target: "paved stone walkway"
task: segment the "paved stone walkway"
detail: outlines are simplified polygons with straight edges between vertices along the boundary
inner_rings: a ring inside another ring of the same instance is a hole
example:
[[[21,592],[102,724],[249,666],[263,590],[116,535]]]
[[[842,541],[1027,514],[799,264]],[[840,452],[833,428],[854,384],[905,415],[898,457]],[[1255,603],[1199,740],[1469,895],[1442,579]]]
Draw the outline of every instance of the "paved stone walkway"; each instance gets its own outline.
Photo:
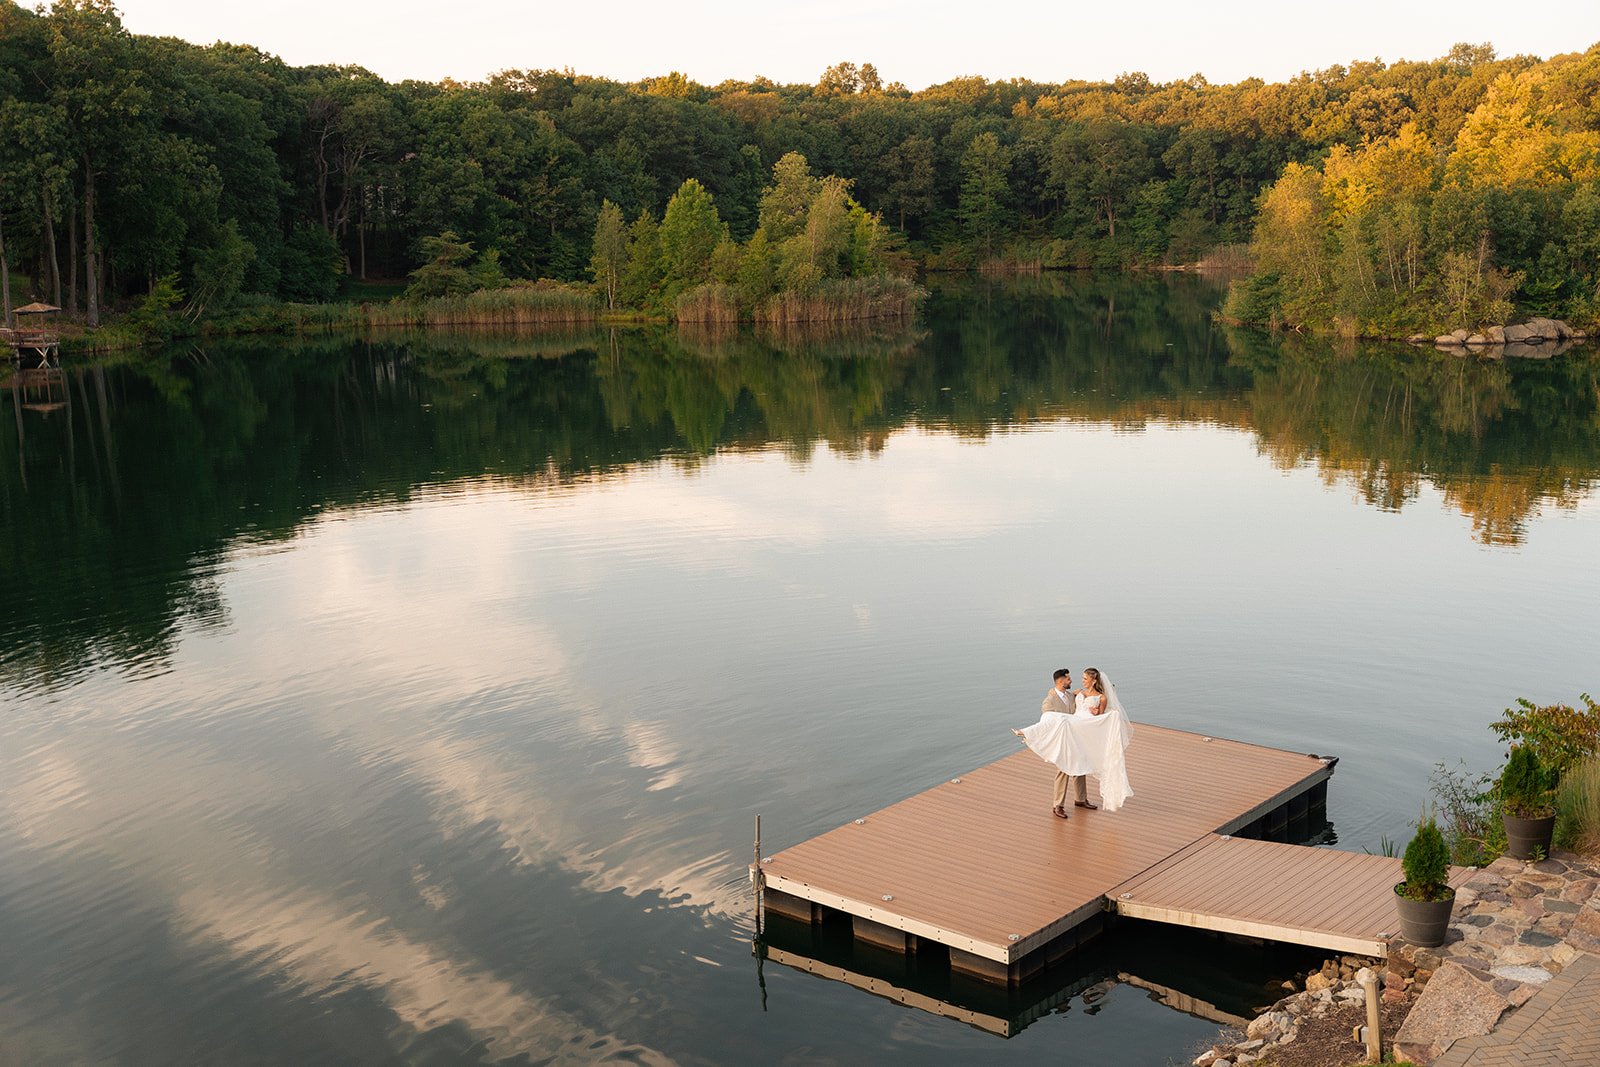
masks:
[[[1434,1067],[1587,1067],[1600,1064],[1600,957],[1585,955],[1572,963],[1489,1035],[1463,1038],[1453,1043],[1445,1054],[1434,1062]]]
[[[1545,860],[1528,864],[1505,856],[1472,877],[1458,892],[1447,943],[1438,949],[1419,949],[1396,939],[1390,943],[1388,986],[1390,977],[1425,988],[1395,1037],[1396,1051],[1417,1063],[1437,1067],[1485,1067],[1518,1064],[1600,1065],[1600,867],[1570,854],[1558,853]]]

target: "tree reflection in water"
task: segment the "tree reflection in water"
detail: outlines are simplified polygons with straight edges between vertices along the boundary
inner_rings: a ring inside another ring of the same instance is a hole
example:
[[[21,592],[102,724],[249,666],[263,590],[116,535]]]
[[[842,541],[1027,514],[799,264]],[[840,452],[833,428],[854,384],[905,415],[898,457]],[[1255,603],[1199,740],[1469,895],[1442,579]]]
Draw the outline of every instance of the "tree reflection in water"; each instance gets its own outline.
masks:
[[[287,538],[326,510],[403,502],[438,485],[483,480],[535,489],[581,484],[661,461],[691,468],[713,454],[778,448],[803,465],[819,443],[845,455],[875,454],[895,431],[911,427],[974,438],[1052,419],[1090,421],[1133,431],[1151,423],[1226,425],[1255,433],[1261,451],[1285,469],[1309,463],[1377,508],[1402,509],[1429,485],[1468,517],[1485,545],[1516,545],[1541,507],[1570,507],[1592,491],[1600,466],[1600,362],[1589,349],[1546,360],[1485,361],[1391,346],[1357,346],[1223,329],[1210,319],[1218,291],[1203,279],[1051,276],[996,281],[934,280],[935,296],[918,326],[818,333],[617,328],[531,335],[459,332],[216,343],[67,370],[68,405],[45,413],[4,405],[10,425],[0,440],[0,571],[12,607],[0,625],[0,671],[15,686],[58,685],[97,659],[143,664],[169,650],[180,619],[206,625],[226,616],[212,578],[231,544]]]

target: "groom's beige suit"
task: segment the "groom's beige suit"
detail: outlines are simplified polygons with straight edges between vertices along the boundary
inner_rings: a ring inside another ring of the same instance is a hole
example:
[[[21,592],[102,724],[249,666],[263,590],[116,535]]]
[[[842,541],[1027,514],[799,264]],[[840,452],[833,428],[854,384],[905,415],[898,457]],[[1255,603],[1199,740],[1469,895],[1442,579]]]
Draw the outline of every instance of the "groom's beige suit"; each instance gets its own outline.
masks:
[[[1070,775],[1058,770],[1054,782],[1053,807],[1063,808],[1067,807],[1069,788],[1073,793],[1073,801],[1087,801],[1086,777],[1082,775]],[[1064,693],[1052,686],[1045,696],[1041,708],[1041,714],[1048,712],[1073,713],[1075,709],[1074,698],[1076,691],[1071,689]]]

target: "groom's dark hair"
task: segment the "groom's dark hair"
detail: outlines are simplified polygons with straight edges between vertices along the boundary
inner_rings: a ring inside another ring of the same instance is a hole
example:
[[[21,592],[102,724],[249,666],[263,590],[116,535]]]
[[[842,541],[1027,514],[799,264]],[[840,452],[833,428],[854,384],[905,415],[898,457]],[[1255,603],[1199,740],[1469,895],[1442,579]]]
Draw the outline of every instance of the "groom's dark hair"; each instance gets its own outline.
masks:
[[[1065,676],[1070,676],[1070,670],[1066,668],[1056,669],[1051,679],[1055,681],[1060,679]]]

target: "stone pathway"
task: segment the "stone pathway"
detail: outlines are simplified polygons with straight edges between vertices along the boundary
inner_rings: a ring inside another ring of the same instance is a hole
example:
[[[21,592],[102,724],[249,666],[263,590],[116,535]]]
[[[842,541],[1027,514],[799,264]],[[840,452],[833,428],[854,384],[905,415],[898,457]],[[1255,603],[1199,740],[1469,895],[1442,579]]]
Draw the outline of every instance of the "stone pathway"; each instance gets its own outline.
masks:
[[[1460,887],[1447,942],[1435,950],[1414,947],[1397,940],[1391,944],[1386,984],[1418,984],[1424,989],[1394,1040],[1398,1052],[1419,1064],[1456,1067],[1538,1063],[1547,1044],[1551,1064],[1600,1064],[1600,919],[1600,869],[1568,853],[1530,864],[1503,856]]]
[[[1464,1038],[1454,1042],[1443,1056],[1434,1061],[1433,1067],[1560,1067],[1600,1064],[1600,957],[1586,955],[1572,963],[1504,1023],[1488,1035]]]

